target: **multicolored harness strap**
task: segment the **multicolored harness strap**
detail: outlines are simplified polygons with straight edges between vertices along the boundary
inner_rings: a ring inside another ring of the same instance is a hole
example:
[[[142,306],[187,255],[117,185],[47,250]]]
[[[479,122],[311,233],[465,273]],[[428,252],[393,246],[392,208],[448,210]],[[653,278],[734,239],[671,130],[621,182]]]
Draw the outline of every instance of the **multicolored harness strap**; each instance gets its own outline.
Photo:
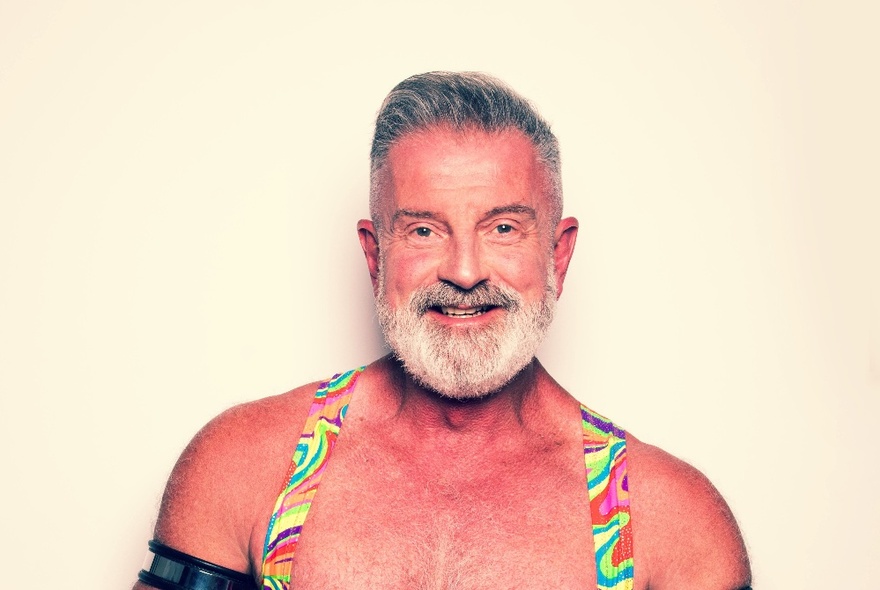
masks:
[[[320,385],[316,393],[302,434],[297,445],[284,486],[277,500],[268,528],[264,549],[262,573],[264,590],[289,590],[293,558],[302,527],[326,467],[329,456],[336,442],[357,379],[364,367],[335,376]]]
[[[627,474],[626,447],[626,433],[611,422],[582,405],[581,410],[584,435],[584,453],[590,502],[598,585],[598,590],[633,590],[633,550]]]
[[[264,590],[289,590],[294,554],[305,520],[339,433],[354,387],[364,367],[335,376],[319,386],[270,521],[265,541],[262,572]],[[603,417],[581,405],[584,441],[584,453],[596,559],[598,590],[633,590],[633,564],[632,539],[626,469],[626,434]]]

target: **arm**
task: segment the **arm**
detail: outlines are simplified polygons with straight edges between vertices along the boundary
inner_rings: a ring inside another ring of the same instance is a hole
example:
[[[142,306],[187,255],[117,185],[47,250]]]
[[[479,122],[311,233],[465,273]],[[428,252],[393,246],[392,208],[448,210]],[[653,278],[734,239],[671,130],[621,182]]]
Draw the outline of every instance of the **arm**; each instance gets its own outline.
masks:
[[[659,449],[635,440],[630,449],[630,474],[636,575],[652,590],[674,589],[679,590],[734,590],[747,589],[751,582],[751,571],[745,546],[737,524],[727,504],[708,479],[695,468]]]
[[[198,433],[184,451],[174,468],[165,489],[153,539],[175,550],[233,571],[250,574],[255,589],[259,583],[263,541],[276,494],[287,470],[296,441],[294,430],[300,415],[303,419],[314,390],[307,386],[289,393],[232,408],[213,420]],[[133,590],[150,590],[151,586],[137,581]],[[285,417],[279,425],[278,416]]]
[[[245,416],[241,409],[235,408],[214,419],[197,434],[184,451],[175,466],[166,486],[154,534],[154,539],[174,549],[189,555],[238,572],[252,572],[248,551],[248,528],[243,518],[246,508],[242,505],[241,485],[244,481],[238,476],[245,467],[241,444],[246,423]],[[134,590],[146,590],[151,587],[139,581]]]

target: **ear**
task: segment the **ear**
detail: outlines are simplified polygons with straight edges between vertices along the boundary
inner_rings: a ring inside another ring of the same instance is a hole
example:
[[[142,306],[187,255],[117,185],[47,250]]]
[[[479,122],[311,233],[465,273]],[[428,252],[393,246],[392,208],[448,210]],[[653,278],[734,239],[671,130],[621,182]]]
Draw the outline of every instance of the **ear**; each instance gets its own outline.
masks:
[[[554,236],[554,249],[553,249],[556,280],[557,298],[561,295],[569,264],[573,255],[579,225],[577,219],[573,217],[569,217],[561,220],[557,226]]]
[[[378,289],[379,258],[379,246],[378,237],[373,222],[369,220],[360,220],[357,225],[358,235],[362,249],[366,259],[371,280],[373,286],[374,292]]]

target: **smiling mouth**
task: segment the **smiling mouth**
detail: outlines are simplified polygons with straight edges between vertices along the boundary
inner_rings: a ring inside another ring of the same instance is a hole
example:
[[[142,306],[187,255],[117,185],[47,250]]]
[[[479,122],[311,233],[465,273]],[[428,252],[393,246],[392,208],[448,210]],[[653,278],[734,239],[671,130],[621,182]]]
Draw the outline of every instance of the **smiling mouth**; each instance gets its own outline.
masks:
[[[448,317],[459,318],[467,318],[479,316],[491,309],[491,306],[484,306],[465,308],[441,306],[441,307],[432,308]]]

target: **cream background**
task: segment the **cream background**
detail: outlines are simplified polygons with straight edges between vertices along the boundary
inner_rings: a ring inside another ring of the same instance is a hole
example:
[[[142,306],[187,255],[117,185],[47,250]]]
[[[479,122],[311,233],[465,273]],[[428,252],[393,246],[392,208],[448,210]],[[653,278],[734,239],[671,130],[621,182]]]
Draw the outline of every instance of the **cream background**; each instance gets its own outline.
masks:
[[[140,566],[165,479],[183,445],[205,421],[232,404],[278,392],[372,360],[383,352],[371,314],[371,295],[353,224],[366,214],[367,154],[373,116],[384,94],[405,75],[432,69],[479,69],[497,74],[536,102],[557,131],[563,148],[567,213],[579,216],[583,227],[556,325],[541,355],[553,375],[591,406],[704,470],[724,493],[742,524],[759,588],[870,588],[878,583],[880,544],[875,432],[880,408],[880,299],[878,223],[877,10],[846,2],[550,2],[543,6],[516,2],[374,3],[189,2],[1,2],[0,9],[0,431],[5,515],[0,566],[3,587],[127,588]]]

